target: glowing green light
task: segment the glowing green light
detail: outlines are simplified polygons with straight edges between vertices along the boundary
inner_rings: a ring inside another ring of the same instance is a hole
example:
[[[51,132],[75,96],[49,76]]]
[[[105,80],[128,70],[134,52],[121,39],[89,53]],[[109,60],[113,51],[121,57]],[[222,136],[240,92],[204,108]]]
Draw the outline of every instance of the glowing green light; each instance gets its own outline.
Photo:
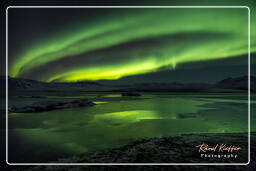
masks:
[[[125,111],[109,113],[99,114],[95,116],[95,120],[107,120],[113,123],[123,124],[127,123],[129,124],[134,122],[138,122],[145,119],[160,119],[164,118],[160,116],[159,115],[157,111],[145,110],[132,110],[128,111]]]
[[[63,64],[65,69],[55,71],[54,67],[48,77],[43,79],[43,81],[69,81],[88,80],[111,79],[117,79],[126,76],[158,71],[159,68],[167,66],[172,69],[176,69],[178,64],[183,63],[217,59],[228,58],[248,53],[248,27],[247,18],[248,12],[246,8],[212,9],[172,9],[134,9],[132,14],[128,11],[131,9],[124,9],[124,15],[106,18],[90,24],[87,26],[81,26],[81,30],[74,33],[70,30],[55,36],[56,38],[44,43],[30,46],[25,53],[19,56],[12,64],[10,68],[10,75],[14,77],[18,77],[30,72],[34,69],[40,66],[46,66],[50,63],[68,57],[73,57],[73,60],[77,60],[79,55],[84,55],[84,61],[94,59],[88,55],[91,52],[102,50],[137,40],[150,39],[154,40],[160,37],[164,37],[173,36],[171,40],[167,39],[164,45],[141,49],[139,47],[133,51],[128,48],[122,53],[131,55],[127,58],[120,56],[119,62],[113,61],[113,63],[109,62],[104,65],[95,63],[87,66],[87,62],[74,64]],[[111,53],[104,58],[102,56],[101,60],[111,60]],[[183,37],[174,37],[179,34],[190,35]],[[252,45],[251,52],[256,51],[256,47]],[[197,35],[199,33],[210,33],[205,34]],[[116,9],[109,9],[114,11]]]

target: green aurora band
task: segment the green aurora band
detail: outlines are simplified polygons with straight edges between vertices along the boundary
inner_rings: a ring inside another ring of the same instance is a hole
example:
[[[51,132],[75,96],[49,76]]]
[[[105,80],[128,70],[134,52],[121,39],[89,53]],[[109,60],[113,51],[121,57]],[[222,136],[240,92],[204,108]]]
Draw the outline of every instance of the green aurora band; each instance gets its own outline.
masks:
[[[169,69],[173,69],[177,68],[179,64],[192,62],[212,60],[234,57],[248,53],[248,8],[230,8],[226,9],[214,8],[201,9],[197,8],[176,8],[154,9],[150,8],[146,9],[126,9],[111,9],[111,14],[102,17],[96,21],[88,22],[86,26],[80,23],[74,28],[68,28],[53,38],[45,39],[39,43],[27,47],[26,51],[16,58],[11,64],[9,72],[11,77],[19,77],[31,72],[36,68],[49,65],[51,63],[65,60],[68,57],[72,57],[72,60],[78,60],[78,64],[72,64],[66,63],[64,69],[56,71],[53,69],[47,78],[38,78],[39,80],[51,82],[51,81],[70,82],[85,80],[118,79],[127,76],[155,72],[162,68]],[[151,41],[160,37],[164,39],[158,46],[156,41],[154,46],[138,46],[130,49],[127,45],[127,50],[123,51],[124,55],[120,54],[118,59],[111,60],[111,53],[98,55],[101,60],[106,60],[105,64],[95,62],[89,66],[87,60],[93,60],[94,56],[88,54],[121,45],[129,44],[131,42],[150,39]],[[256,52],[256,47],[251,45],[251,52]],[[77,59],[82,57],[82,61]]]

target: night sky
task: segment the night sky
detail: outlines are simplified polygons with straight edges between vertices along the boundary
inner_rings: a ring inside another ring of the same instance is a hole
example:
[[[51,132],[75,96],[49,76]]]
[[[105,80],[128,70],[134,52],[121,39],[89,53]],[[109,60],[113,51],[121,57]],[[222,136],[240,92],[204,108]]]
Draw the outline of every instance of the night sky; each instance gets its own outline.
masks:
[[[45,9],[40,8],[34,9],[30,8],[24,9],[11,8],[8,12],[9,30],[9,75],[13,77],[20,77],[50,82],[54,81],[69,82],[88,80],[98,81],[103,80],[114,80],[120,83],[155,82],[214,82],[228,77],[247,75],[248,51],[248,12],[247,8],[211,9],[183,9],[176,9],[172,8],[164,9],[126,9],[111,8],[107,9],[91,8],[69,9]],[[256,46],[252,41],[251,51],[256,52]]]

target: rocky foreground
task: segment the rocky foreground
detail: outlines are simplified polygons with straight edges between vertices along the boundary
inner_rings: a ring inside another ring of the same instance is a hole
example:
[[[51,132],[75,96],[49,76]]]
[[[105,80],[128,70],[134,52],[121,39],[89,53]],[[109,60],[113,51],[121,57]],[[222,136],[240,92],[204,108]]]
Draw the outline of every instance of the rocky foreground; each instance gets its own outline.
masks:
[[[17,107],[14,106],[9,108],[8,110],[9,112],[18,113],[27,113],[42,112],[54,110],[70,108],[81,107],[87,107],[95,105],[96,104],[86,99],[77,99],[79,100],[65,101],[41,101],[30,104],[25,106]]]
[[[155,138],[139,140],[119,148],[89,152],[81,155],[59,160],[52,163],[125,163],[138,163],[142,164],[145,163],[231,163],[248,163],[248,138],[247,133],[218,133],[210,134],[206,133],[204,134],[192,134],[173,137],[169,137]],[[65,171],[67,170],[71,171],[94,170],[111,170],[115,169],[120,170],[130,170],[134,171],[149,170],[212,170],[254,170],[256,166],[256,161],[255,157],[256,151],[256,133],[251,133],[251,160],[249,165],[243,166],[188,166],[161,166],[157,165],[153,166],[128,166],[130,165],[122,166],[72,166],[40,166],[24,168],[21,170],[34,171]],[[239,147],[241,150],[225,151],[221,152],[218,147],[215,152],[211,151],[205,152],[199,152],[199,147],[195,147],[204,143],[209,145],[209,147],[223,144],[227,147],[234,146]],[[219,155],[223,157],[202,157],[202,154],[212,154],[217,156]]]

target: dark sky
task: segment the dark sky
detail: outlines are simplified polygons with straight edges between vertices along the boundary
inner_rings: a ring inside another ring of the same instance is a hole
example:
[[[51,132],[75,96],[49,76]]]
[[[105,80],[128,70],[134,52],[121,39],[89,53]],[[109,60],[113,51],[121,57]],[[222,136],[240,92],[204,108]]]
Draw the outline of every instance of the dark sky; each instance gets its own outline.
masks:
[[[114,80],[119,83],[156,82],[214,82],[227,77],[243,76],[248,73],[246,46],[246,35],[242,34],[246,29],[246,25],[237,27],[236,22],[244,22],[247,13],[242,9],[226,10],[200,9],[161,9],[81,9],[21,9],[13,8],[8,11],[9,35],[8,43],[9,47],[9,75],[16,77],[22,77],[44,81],[69,81],[92,80]],[[213,23],[212,18],[217,19]]]

